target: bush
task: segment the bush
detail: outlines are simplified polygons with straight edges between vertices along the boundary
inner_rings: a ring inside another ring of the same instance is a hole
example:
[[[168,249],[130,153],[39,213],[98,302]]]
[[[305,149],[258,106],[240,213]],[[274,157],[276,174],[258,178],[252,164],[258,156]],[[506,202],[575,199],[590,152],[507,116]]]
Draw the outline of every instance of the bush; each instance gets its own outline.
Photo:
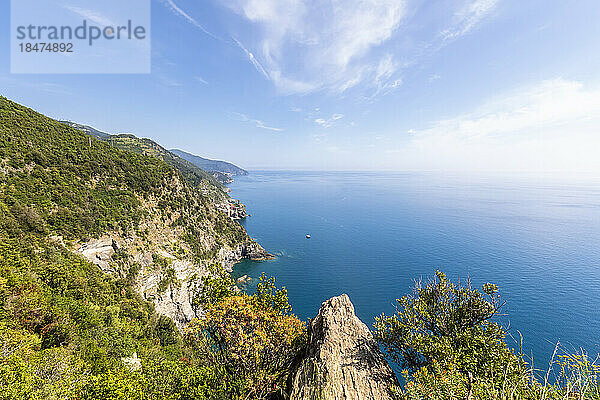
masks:
[[[470,376],[474,379],[501,380],[507,377],[520,377],[524,369],[524,362],[507,347],[504,340],[506,333],[500,325],[492,320],[497,315],[502,304],[498,292],[498,286],[489,283],[484,285],[481,292],[471,287],[470,282],[463,286],[456,285],[449,281],[444,274],[438,271],[435,280],[429,282],[424,286],[417,284],[413,294],[398,300],[397,313],[391,316],[382,315],[375,320],[375,336],[392,359],[413,372],[429,367],[436,361],[443,368],[453,368],[465,376]]]
[[[188,334],[200,340],[206,339],[215,350],[213,354],[216,363],[224,367],[225,374],[223,379],[231,389],[230,398],[242,398],[263,399],[278,393],[283,393],[284,384],[292,361],[305,339],[305,325],[295,316],[289,313],[289,306],[285,289],[276,290],[273,281],[262,277],[258,293],[252,296],[244,294],[229,296],[210,306],[202,319],[194,321],[188,328]]]

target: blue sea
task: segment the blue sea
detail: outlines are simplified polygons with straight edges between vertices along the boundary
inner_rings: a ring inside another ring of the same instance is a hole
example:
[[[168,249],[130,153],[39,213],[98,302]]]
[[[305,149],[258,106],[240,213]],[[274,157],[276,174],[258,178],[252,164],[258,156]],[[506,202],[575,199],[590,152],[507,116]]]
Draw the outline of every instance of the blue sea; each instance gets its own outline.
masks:
[[[600,180],[562,180],[549,177],[474,177],[413,173],[291,172],[255,171],[230,185],[233,197],[245,203],[251,216],[242,222],[251,236],[278,257],[275,261],[239,263],[235,269],[235,276],[248,275],[256,279],[262,272],[276,277],[277,284],[286,287],[295,313],[302,319],[314,318],[323,300],[344,293],[348,294],[355,306],[357,314],[368,326],[372,326],[375,315],[394,313],[394,300],[410,292],[415,280],[431,278],[437,268],[454,280],[470,278],[476,287],[488,281],[498,284],[506,304],[501,322],[516,340],[510,347],[518,347],[522,335],[524,353],[533,358],[535,367],[545,369],[557,343],[571,351],[582,348],[592,355],[600,352]],[[252,290],[255,280],[247,288]]]

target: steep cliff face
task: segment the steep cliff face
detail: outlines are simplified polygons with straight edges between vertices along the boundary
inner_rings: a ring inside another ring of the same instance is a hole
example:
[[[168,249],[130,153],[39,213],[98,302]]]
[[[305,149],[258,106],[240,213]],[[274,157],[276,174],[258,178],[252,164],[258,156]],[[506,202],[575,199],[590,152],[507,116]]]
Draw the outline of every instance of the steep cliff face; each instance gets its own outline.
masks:
[[[172,319],[181,330],[193,319],[200,316],[202,310],[193,300],[202,291],[202,278],[212,273],[210,266],[205,263],[197,263],[185,257],[181,258],[175,256],[166,250],[172,248],[172,243],[176,243],[176,235],[164,226],[161,235],[153,240],[144,243],[135,236],[123,238],[115,234],[91,240],[76,247],[78,252],[104,272],[123,277],[131,267],[137,267],[134,286],[140,295],[153,303],[157,312]],[[243,259],[262,260],[273,258],[257,243],[249,239],[233,248],[227,247],[221,248],[215,260],[226,270],[231,272],[235,263]]]
[[[360,400],[375,399],[379,400],[392,399],[390,388],[397,383],[395,375],[381,353],[367,326],[359,320],[355,314],[354,307],[346,294],[329,299],[323,303],[317,316],[309,325],[309,342],[292,375],[291,388],[291,400],[313,400],[317,399],[330,400]]]
[[[224,268],[231,270],[232,265],[244,258],[263,259],[270,255],[249,237],[243,227],[232,219],[242,213],[243,207],[229,197],[214,178],[194,165],[170,153],[154,142],[129,136],[110,137],[110,142],[93,139],[78,129],[73,129],[0,96],[0,238],[21,238],[26,234],[35,238],[31,244],[51,242],[55,246],[78,253],[107,273],[132,286],[146,299],[153,302],[158,312],[172,318],[180,327],[197,315],[193,300],[200,289],[202,276]],[[232,207],[232,213],[226,213],[220,209],[222,203]]]

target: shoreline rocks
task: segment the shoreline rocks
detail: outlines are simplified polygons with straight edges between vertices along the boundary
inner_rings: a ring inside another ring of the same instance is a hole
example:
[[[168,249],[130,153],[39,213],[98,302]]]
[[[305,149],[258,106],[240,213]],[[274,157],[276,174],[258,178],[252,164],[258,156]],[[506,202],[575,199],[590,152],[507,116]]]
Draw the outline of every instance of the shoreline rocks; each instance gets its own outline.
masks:
[[[239,244],[233,249],[222,249],[219,251],[218,258],[227,272],[232,272],[235,264],[243,260],[262,261],[275,259],[275,256],[267,252],[261,245],[254,241],[250,240]]]

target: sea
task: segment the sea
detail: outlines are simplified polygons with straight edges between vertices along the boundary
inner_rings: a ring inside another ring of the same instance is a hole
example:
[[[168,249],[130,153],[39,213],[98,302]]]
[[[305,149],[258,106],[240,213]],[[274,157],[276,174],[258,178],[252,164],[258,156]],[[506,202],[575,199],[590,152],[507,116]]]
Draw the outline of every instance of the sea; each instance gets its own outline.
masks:
[[[476,288],[487,282],[498,283],[505,305],[498,320],[507,330],[509,346],[523,351],[535,368],[546,370],[557,344],[562,351],[586,351],[593,359],[600,351],[600,179],[521,176],[475,176],[429,173],[253,171],[248,176],[238,177],[230,186],[232,196],[246,204],[250,216],[241,222],[251,236],[276,257],[273,261],[239,263],[233,272],[236,277],[247,275],[252,279],[245,289],[252,292],[261,273],[276,277],[277,285],[286,287],[294,313],[303,320],[315,317],[322,302],[331,297],[345,293],[351,298],[359,318],[372,329],[375,316],[394,313],[396,299],[411,293],[416,281],[430,279],[438,269],[456,282],[469,280]]]

